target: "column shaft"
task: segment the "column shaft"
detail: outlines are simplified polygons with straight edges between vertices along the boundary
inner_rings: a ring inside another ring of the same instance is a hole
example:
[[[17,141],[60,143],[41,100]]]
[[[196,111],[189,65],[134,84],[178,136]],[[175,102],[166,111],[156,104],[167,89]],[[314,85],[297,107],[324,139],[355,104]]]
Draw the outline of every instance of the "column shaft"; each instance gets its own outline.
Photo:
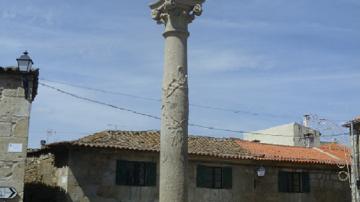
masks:
[[[188,176],[187,170],[188,158],[188,115],[189,113],[188,104],[187,49],[188,25],[197,16],[201,15],[202,9],[201,5],[204,0],[159,0],[150,6],[153,18],[157,23],[165,25],[165,31],[163,35],[165,38],[165,52],[164,71],[162,89],[162,107],[160,149],[160,191],[159,202],[188,202],[187,180]]]
[[[183,202],[187,201],[187,155],[188,147],[187,143],[188,131],[188,93],[187,70],[187,34],[180,32],[173,31],[164,33],[165,41],[165,53],[164,72],[163,83],[162,106],[161,135],[160,164],[160,171],[161,175],[160,180],[160,202]]]

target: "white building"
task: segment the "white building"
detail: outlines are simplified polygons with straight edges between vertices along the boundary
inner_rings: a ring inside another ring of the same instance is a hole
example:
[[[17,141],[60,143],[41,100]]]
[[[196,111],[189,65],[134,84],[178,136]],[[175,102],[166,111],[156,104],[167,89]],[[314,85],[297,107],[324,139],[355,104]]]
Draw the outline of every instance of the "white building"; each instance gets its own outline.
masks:
[[[294,146],[313,147],[320,147],[320,139],[321,133],[318,131],[300,124],[295,122],[287,124],[273,127],[266,129],[244,134],[244,139],[251,141],[257,141],[263,143]]]

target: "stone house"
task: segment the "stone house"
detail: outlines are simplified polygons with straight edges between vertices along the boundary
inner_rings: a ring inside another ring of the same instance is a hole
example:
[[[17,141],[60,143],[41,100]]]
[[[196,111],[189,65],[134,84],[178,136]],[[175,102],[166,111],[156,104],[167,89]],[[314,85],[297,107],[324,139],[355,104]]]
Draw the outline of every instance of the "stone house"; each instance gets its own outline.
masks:
[[[189,136],[188,196],[190,202],[236,202],[240,201],[249,202],[271,201],[276,202],[343,202],[350,201],[350,190],[346,172],[348,150],[344,147],[336,144],[327,144],[317,148],[310,148],[269,144],[247,141],[235,138],[219,138],[199,136]],[[26,175],[25,201],[109,202],[153,202],[158,201],[159,161],[159,139],[160,135],[158,131],[104,131],[73,141],[52,143],[39,150],[29,151]]]

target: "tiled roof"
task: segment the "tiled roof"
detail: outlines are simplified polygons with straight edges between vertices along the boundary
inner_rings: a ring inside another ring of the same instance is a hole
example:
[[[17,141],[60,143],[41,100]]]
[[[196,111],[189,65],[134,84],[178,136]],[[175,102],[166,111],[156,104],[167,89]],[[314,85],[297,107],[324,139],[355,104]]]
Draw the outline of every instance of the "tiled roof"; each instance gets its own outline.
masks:
[[[350,156],[351,153],[350,148],[346,147],[346,146],[335,143],[328,143],[320,146],[320,149],[335,156],[336,157],[343,160],[344,161],[350,162],[351,161]]]
[[[324,145],[319,148],[311,148],[288,146],[276,145],[259,143],[241,140],[236,138],[219,138],[199,136],[189,136],[188,146],[189,148],[189,154],[195,155],[210,156],[222,158],[258,160],[289,162],[312,164],[326,164],[330,165],[345,164],[347,159],[344,154],[344,150],[340,150],[333,145],[331,147]],[[159,152],[160,138],[160,133],[157,131],[103,131],[74,141],[53,143],[46,146],[49,148],[64,145],[76,146],[80,146],[100,148],[109,148],[142,151]]]
[[[159,152],[160,140],[160,135],[159,131],[103,131],[74,141],[68,142],[63,142],[50,144],[47,146],[54,146],[64,144],[68,144],[76,146],[98,147],[103,148],[111,148],[131,150]],[[235,142],[230,139],[222,138],[218,138],[198,136],[189,136],[188,148],[189,154],[211,156],[225,158],[242,158],[246,156],[246,151],[239,147]]]
[[[288,162],[308,163],[325,164],[344,164],[345,162],[344,153],[338,151],[334,152],[336,155],[329,152],[333,149],[312,148],[289,146],[266,144],[246,141],[240,140],[235,141],[239,144],[239,146],[251,153],[253,155],[257,156],[256,159],[261,160],[283,161]]]

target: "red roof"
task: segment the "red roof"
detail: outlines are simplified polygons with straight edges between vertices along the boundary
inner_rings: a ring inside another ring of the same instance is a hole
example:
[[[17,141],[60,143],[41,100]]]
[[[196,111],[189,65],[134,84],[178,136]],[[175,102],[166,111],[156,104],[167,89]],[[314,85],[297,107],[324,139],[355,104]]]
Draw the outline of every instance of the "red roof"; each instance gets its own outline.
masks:
[[[311,148],[291,146],[278,145],[268,144],[238,140],[237,139],[237,144],[242,148],[248,151],[252,156],[256,156],[258,160],[284,161],[292,162],[305,163],[328,164],[345,164],[348,159],[345,157],[345,153],[348,153],[348,150],[339,150],[340,145],[336,151],[332,148],[324,146],[319,148]]]
[[[350,158],[351,152],[349,148],[343,145],[342,145],[335,143],[327,143],[329,144],[324,144],[320,146],[320,149],[335,156],[336,157],[341,159],[349,163],[351,160]]]

